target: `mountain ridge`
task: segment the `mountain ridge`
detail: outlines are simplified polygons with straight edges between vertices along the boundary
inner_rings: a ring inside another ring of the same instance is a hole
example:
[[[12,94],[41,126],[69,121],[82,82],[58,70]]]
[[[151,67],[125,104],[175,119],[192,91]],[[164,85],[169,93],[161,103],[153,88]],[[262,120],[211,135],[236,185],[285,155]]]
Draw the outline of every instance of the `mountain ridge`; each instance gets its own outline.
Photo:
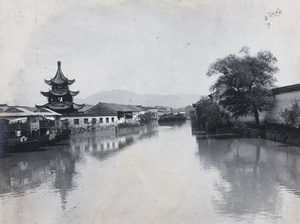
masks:
[[[174,108],[182,108],[195,103],[200,100],[201,95],[189,94],[170,94],[166,95],[156,94],[146,94],[142,95],[126,90],[115,89],[113,90],[101,90],[89,96],[84,99],[75,99],[74,101],[77,103],[82,103],[89,104],[93,105],[99,102],[103,102],[121,104],[141,105],[146,106],[166,106]]]

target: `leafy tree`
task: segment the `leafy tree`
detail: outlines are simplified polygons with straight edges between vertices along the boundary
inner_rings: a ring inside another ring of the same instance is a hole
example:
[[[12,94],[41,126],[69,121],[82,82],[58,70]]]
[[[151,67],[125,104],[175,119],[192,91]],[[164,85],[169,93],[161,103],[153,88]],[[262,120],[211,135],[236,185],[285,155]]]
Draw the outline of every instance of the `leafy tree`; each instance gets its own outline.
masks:
[[[198,121],[204,130],[205,128],[206,130],[206,124],[208,124],[209,128],[210,129],[205,131],[212,131],[219,127],[228,125],[229,121],[229,115],[220,109],[220,107],[217,103],[213,102],[210,98],[206,97],[202,97],[196,104],[196,113]]]
[[[271,92],[271,88],[274,87],[274,83],[276,80],[273,75],[279,70],[276,64],[277,60],[270,51],[260,51],[254,56],[250,55],[248,47],[244,47],[238,54],[231,54],[222,59],[218,59],[210,65],[207,74],[208,76],[219,75],[215,83],[211,88],[219,98],[219,103],[226,109],[231,112],[233,116],[237,118],[241,116],[254,115],[256,124],[258,127],[260,125],[259,118],[259,113],[268,109],[272,106],[273,100]]]
[[[300,118],[300,107],[298,101],[295,100],[293,103],[291,108],[290,109],[286,108],[281,112],[281,118],[282,116],[284,120],[287,125],[292,126],[296,126],[298,122],[299,124]]]
[[[156,113],[152,112],[149,111],[143,114],[141,114],[139,115],[140,121],[141,123],[145,123],[146,124],[150,122],[151,120],[155,120],[156,115],[154,114]]]

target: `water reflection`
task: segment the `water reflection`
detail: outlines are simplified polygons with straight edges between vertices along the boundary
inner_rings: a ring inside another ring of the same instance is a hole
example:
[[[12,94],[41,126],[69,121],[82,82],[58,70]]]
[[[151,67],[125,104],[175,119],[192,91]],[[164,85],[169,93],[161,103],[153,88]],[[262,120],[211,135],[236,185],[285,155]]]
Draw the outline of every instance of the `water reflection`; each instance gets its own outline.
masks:
[[[86,157],[89,156],[96,158],[101,161],[106,160],[121,150],[137,141],[146,139],[157,136],[157,131],[156,126],[145,126],[137,132],[124,135],[115,135],[115,133],[85,133],[78,135],[73,135],[69,139],[62,142],[58,145],[49,148],[45,147],[43,151],[24,153],[16,153],[0,158],[0,198],[11,197],[17,197],[32,193],[41,188],[51,188],[60,195],[61,201],[61,207],[65,209],[69,192],[77,188],[77,179],[76,166],[79,164],[83,165],[86,161]]]
[[[89,133],[84,133],[79,135],[75,135],[71,137],[70,142],[72,149],[76,151],[80,151],[84,150],[84,152],[100,160],[105,160],[109,158],[115,154],[119,151],[134,143],[134,142],[152,138],[158,135],[157,125],[145,126],[138,130],[139,131],[117,134],[115,132],[99,133],[101,132]]]
[[[0,194],[10,194],[14,197],[21,195],[30,190],[45,186],[50,184],[59,191],[61,197],[62,207],[66,202],[66,197],[69,190],[75,187],[73,180],[73,176],[75,175],[75,162],[78,157],[76,154],[72,154],[66,149],[61,149],[58,147],[52,147],[54,149],[41,152],[23,153],[17,153],[1,159],[0,162]]]
[[[86,133],[75,135],[55,147],[45,148],[45,151],[38,152],[10,154],[0,159],[0,209],[9,211],[0,216],[0,223],[41,223],[50,222],[55,219],[57,223],[234,223],[239,222],[248,223],[296,223],[299,218],[295,205],[299,205],[300,179],[299,155],[293,147],[283,147],[279,144],[259,139],[238,139],[234,138],[214,139],[196,134],[192,136],[189,122],[183,125],[145,127],[139,131],[122,135],[113,133]],[[297,216],[295,220],[288,218]]]
[[[269,217],[277,218],[280,212],[282,201],[279,185],[287,188],[297,196],[299,196],[300,188],[300,171],[299,154],[292,153],[288,152],[278,151],[280,148],[278,144],[262,139],[216,139],[204,138],[196,135],[198,147],[198,155],[202,166],[206,169],[218,169],[222,178],[214,184],[216,190],[220,193],[213,200],[214,207],[221,213],[240,217],[245,214],[262,214],[267,213]]]
[[[165,122],[161,122],[160,121],[159,126],[166,126],[177,127],[181,127],[186,124],[186,123],[185,119],[184,121],[175,121]]]

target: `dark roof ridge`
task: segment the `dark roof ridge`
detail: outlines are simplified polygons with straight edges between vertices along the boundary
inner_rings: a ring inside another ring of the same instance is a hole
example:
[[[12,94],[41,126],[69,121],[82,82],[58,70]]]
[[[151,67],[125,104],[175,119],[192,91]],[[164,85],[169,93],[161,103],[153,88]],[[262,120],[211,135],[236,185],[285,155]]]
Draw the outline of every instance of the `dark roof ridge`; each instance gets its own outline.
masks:
[[[275,88],[271,90],[273,94],[278,94],[288,92],[299,91],[300,89],[300,84],[294,84],[292,85],[291,85],[280,87]]]
[[[98,106],[101,106],[105,108],[111,112],[111,113],[116,114],[116,110],[115,112],[112,108],[107,107],[104,103],[100,102],[99,103],[90,108],[83,113],[87,115],[92,115],[90,114],[95,108],[96,110]]]
[[[90,108],[83,113],[85,113],[89,112],[89,111],[99,105],[101,102],[98,103]]]

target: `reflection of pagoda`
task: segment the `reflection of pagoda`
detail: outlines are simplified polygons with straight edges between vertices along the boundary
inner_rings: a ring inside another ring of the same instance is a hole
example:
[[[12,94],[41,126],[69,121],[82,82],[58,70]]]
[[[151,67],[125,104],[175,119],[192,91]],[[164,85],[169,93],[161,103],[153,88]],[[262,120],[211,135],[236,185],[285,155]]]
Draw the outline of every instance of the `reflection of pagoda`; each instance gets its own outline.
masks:
[[[78,110],[84,107],[84,104],[77,104],[73,103],[73,97],[77,95],[80,91],[70,91],[68,86],[72,84],[76,81],[74,80],[76,79],[70,80],[63,75],[61,68],[61,63],[62,62],[58,61],[58,69],[56,74],[55,77],[49,80],[45,80],[45,83],[51,86],[51,90],[47,92],[41,92],[42,95],[48,98],[48,103],[44,105],[36,105],[37,108],[41,108],[45,107],[50,109],[56,112],[63,114],[77,113]]]

